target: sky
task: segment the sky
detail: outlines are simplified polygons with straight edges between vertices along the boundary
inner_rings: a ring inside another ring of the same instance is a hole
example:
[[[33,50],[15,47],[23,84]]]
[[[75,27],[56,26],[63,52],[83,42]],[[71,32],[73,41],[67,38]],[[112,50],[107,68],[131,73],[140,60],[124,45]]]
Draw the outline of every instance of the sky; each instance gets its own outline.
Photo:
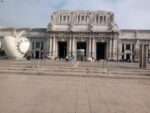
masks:
[[[16,28],[25,27],[47,27],[47,26],[50,21],[50,15],[51,15],[53,11],[62,10],[93,10],[91,11],[98,10],[103,10],[110,11],[114,12],[115,16],[115,20],[118,25],[120,29],[150,29],[150,0],[0,0],[0,27],[18,27]]]

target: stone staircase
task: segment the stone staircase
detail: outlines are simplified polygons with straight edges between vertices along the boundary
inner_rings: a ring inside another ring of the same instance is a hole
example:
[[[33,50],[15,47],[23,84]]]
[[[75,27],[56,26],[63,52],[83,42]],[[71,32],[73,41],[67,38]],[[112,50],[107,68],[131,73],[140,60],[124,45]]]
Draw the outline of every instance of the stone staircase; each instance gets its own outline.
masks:
[[[140,69],[138,68],[138,64],[129,63],[105,62],[96,62],[92,63],[88,62],[69,62],[57,61],[41,60],[23,61],[4,60],[0,60],[0,74],[7,74],[11,75],[15,74],[20,75],[30,75],[49,76],[61,76],[80,77],[108,77],[127,78],[150,78],[150,66],[148,65],[147,69]]]

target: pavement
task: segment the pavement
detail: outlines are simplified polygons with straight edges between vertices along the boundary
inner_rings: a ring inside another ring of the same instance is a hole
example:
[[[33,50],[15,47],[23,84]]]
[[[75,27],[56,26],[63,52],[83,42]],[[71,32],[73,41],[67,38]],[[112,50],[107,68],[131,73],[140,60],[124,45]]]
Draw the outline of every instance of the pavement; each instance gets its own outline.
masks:
[[[0,75],[0,113],[150,113],[150,83],[149,68],[143,70],[138,69],[137,64],[121,64],[111,63],[103,65],[102,63],[96,63],[92,64],[88,63],[81,63],[74,65],[70,63],[66,63],[50,62],[43,63],[43,62],[36,64],[38,62],[34,62],[34,65],[30,62],[22,61],[23,62],[9,61],[0,61],[0,72],[4,71]],[[48,71],[49,75],[43,76],[45,70]],[[77,73],[69,76],[71,69],[73,73]],[[36,75],[36,71],[40,71],[40,75]],[[114,73],[118,72],[118,75],[115,75]],[[108,77],[113,73],[112,77]],[[18,73],[19,71],[24,74]],[[130,75],[132,77],[126,77]]]

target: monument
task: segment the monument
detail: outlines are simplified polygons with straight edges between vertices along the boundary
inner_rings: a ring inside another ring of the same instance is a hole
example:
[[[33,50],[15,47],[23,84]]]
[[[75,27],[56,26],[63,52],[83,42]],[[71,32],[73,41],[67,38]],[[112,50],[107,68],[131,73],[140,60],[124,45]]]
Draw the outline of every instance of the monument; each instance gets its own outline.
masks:
[[[12,35],[7,36],[6,35],[2,41],[4,50],[5,50],[5,52],[8,57],[8,58],[15,59],[23,59],[26,53],[29,51],[30,47],[30,42],[27,38],[23,36],[24,31],[22,31],[18,33],[15,31],[14,31]]]

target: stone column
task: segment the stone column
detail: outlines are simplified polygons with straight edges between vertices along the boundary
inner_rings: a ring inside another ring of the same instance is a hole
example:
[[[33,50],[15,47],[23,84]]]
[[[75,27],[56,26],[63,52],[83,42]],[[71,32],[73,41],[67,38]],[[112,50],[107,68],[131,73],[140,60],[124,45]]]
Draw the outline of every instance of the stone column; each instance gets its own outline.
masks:
[[[139,57],[140,55],[139,63],[139,67],[142,68],[146,68],[147,64],[146,66],[147,62],[147,54],[148,50],[147,52],[148,48],[148,45],[144,44],[142,44],[141,43],[140,48],[139,54],[140,52]]]
[[[30,41],[32,42],[32,48],[31,46],[32,50],[31,48],[33,54],[33,58],[35,58],[35,41],[34,40]]]
[[[53,46],[52,49],[52,59],[55,59],[56,55],[56,39],[55,35],[53,35],[52,46]]]
[[[50,37],[49,40],[49,56],[52,56],[52,37]]]
[[[109,60],[112,60],[112,39],[110,39],[109,42]]]
[[[109,40],[107,38],[106,43],[106,60],[109,60]]]
[[[74,57],[76,61],[77,54],[76,56],[76,44],[77,46],[76,42],[76,38],[74,37],[73,36],[72,43],[72,54]]]
[[[135,59],[134,57],[135,62],[138,62],[139,60],[139,56],[140,46],[140,42],[141,41],[137,40],[135,46],[135,57],[134,55]]]
[[[133,62],[133,52],[131,52],[130,59],[131,62]]]
[[[96,61],[96,41],[94,37],[92,39],[92,56]]]
[[[88,40],[88,49],[87,47],[88,51],[87,58],[93,57],[92,56],[92,46],[91,48],[92,44],[91,43],[92,41],[91,36]]]
[[[148,52],[148,61],[150,64],[150,45],[149,43]]]
[[[68,41],[68,56],[71,56],[72,54],[72,38],[70,37]]]
[[[117,45],[117,40],[118,39],[114,38],[113,43],[113,60],[117,61],[118,59],[117,60],[118,56],[116,55],[118,55],[117,51],[118,52],[117,48],[118,50]]]
[[[126,55],[127,57],[126,52],[126,45],[128,44],[124,43],[124,60],[128,59],[127,58]]]
[[[55,57],[58,57],[58,40],[59,39],[55,38]]]
[[[134,48],[134,44],[132,42],[131,46],[132,44],[131,52],[132,50],[131,58],[131,62],[134,62],[134,60],[133,56],[135,55]]]
[[[126,57],[125,53],[126,49],[125,43],[122,43],[122,45],[124,49],[124,51],[121,50],[122,56],[123,54],[123,59],[121,60],[125,60],[125,55]]]
[[[118,43],[118,60],[121,60],[122,58],[122,46],[123,46],[121,42],[121,40],[119,40]]]

